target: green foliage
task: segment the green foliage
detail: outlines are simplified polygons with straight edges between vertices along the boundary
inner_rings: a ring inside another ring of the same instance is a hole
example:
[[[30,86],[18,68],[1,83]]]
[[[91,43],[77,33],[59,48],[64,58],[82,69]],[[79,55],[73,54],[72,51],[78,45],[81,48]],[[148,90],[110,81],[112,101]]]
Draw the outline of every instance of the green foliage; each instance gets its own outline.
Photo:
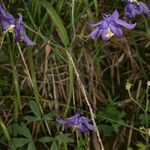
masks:
[[[62,20],[55,10],[48,1],[45,0],[41,2],[44,7],[45,7],[47,11],[50,15],[51,16],[53,21],[55,25],[59,30],[60,36],[65,46],[67,47],[69,44],[70,43],[69,40],[67,32],[63,24],[63,21]]]
[[[23,147],[27,145],[27,150],[36,150],[35,144],[33,140],[32,136],[29,130],[25,125],[26,124],[17,125],[19,124],[14,124],[13,127],[14,132],[21,136],[20,138],[12,138],[11,144],[10,147],[14,150],[20,147]]]
[[[145,115],[145,113],[144,115],[143,113],[139,115],[139,118],[141,125],[148,126],[150,126],[150,114]]]
[[[118,133],[116,132],[118,132],[120,127],[124,124],[125,124],[125,123],[124,119],[123,119],[126,115],[125,111],[119,111],[116,107],[112,106],[108,106],[104,108],[103,108],[101,112],[98,113],[98,116],[97,116],[100,121],[101,121],[98,126],[99,128],[99,130],[101,130],[105,136],[109,136],[114,132]]]
[[[147,146],[141,142],[139,142],[136,144],[138,148],[138,150],[147,150]]]
[[[32,100],[29,102],[29,106],[34,115],[35,116],[23,116],[25,117],[23,118],[29,122],[43,121],[47,120],[48,121],[52,121],[54,118],[54,113],[49,113],[42,115],[41,113],[38,105],[37,102],[36,102]]]
[[[48,136],[40,138],[38,141],[40,141],[42,143],[52,143],[50,149],[53,150],[59,150],[58,147],[58,143],[56,142],[65,143],[71,143],[75,141],[70,137],[72,135],[68,133],[65,134],[57,135],[54,137],[48,137]]]
[[[23,19],[27,34],[37,44],[33,47],[27,46],[22,41],[19,46],[23,54],[23,60],[18,50],[18,45],[12,40],[12,34],[6,33],[3,41],[3,32],[0,28],[0,39],[1,43],[0,48],[0,150],[32,150],[41,149],[45,150],[49,149],[54,150],[68,150],[72,149],[79,150],[94,150],[93,146],[96,142],[99,147],[98,138],[94,137],[92,132],[83,134],[79,132],[66,133],[67,128],[63,126],[59,126],[56,120],[68,116],[70,116],[77,112],[83,112],[89,116],[89,109],[82,94],[86,95],[95,117],[101,139],[105,149],[112,149],[112,147],[116,149],[139,150],[148,150],[149,140],[150,112],[149,102],[150,98],[150,86],[146,87],[148,78],[150,79],[149,63],[150,31],[150,21],[147,16],[141,15],[132,21],[137,23],[136,29],[131,30],[128,35],[125,31],[122,38],[114,38],[110,41],[102,41],[100,37],[94,41],[89,38],[89,33],[95,28],[89,28],[87,23],[94,22],[98,22],[102,17],[101,13],[109,14],[117,8],[120,13],[120,17],[124,16],[124,9],[125,3],[118,0],[111,1],[109,0],[67,0],[8,0],[0,2],[17,19],[19,13],[23,14]],[[132,88],[128,87],[128,93],[126,90],[125,83],[132,83]],[[79,76],[75,74],[74,69],[78,72]],[[74,62],[75,67],[72,65],[71,58]],[[85,88],[85,93],[80,89]]]

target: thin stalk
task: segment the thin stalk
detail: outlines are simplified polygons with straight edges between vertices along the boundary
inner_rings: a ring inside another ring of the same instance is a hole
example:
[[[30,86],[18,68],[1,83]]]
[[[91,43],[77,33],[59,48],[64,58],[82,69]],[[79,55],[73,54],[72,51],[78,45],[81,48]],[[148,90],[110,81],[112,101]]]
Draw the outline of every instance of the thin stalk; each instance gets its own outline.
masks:
[[[145,112],[144,108],[132,97],[130,90],[127,90],[130,98],[133,102],[139,106],[140,109],[141,107],[141,111],[142,109],[144,113]]]
[[[24,57],[20,46],[18,42],[17,44],[18,48],[22,59],[25,67],[26,71],[28,77],[32,87],[33,87],[33,84],[32,79],[30,75],[29,69],[28,68]]]
[[[29,63],[31,74],[33,84],[33,88],[35,97],[35,101],[36,101],[43,116],[44,113],[41,105],[41,99],[39,94],[38,87],[37,83],[35,70],[33,60],[33,55],[31,47],[29,50]],[[50,136],[51,134],[47,121],[45,119],[44,123],[45,122],[46,127],[49,134]]]
[[[145,111],[146,125],[147,130],[148,128],[148,115],[149,101],[149,85],[147,85],[146,92],[146,104]],[[147,133],[146,137],[147,147],[149,144],[149,135]]]
[[[95,10],[96,14],[96,18],[98,21],[98,11],[99,13],[98,6],[98,1],[96,0],[94,0]]]
[[[69,90],[68,101],[67,99],[68,103],[67,101],[67,106],[65,110],[64,116],[66,116],[68,111],[69,111],[71,100],[73,94],[74,96],[74,70],[71,62],[69,61],[71,60],[68,60],[69,66],[69,77],[70,75],[69,84]]]
[[[101,150],[104,150],[104,147],[99,133],[95,120],[95,116],[93,112],[92,108],[87,97],[86,91],[84,86],[82,82],[81,81],[80,77],[75,65],[73,60],[69,52],[70,51],[66,51],[68,57],[70,61],[71,62],[75,72],[77,79],[78,82],[81,88],[81,90],[85,99],[86,102],[89,108],[90,114],[91,114],[91,118],[96,129],[96,132],[99,143],[101,147]]]
[[[75,27],[74,14],[75,2],[75,0],[72,0],[72,10],[71,17],[72,23],[73,33],[74,37],[76,33],[75,32]]]
[[[1,117],[0,118],[0,125],[3,131],[6,138],[9,144],[11,142],[11,138],[7,129],[7,128],[4,123]]]
[[[39,107],[40,105],[40,98],[38,88],[37,86],[36,75],[34,66],[33,59],[32,49],[29,49],[29,64],[32,78],[33,88],[35,96],[35,99],[38,105]]]
[[[1,50],[5,36],[5,34],[3,34],[1,38],[0,46],[0,50]]]
[[[15,122],[19,121],[18,120],[19,111],[21,108],[21,101],[20,92],[18,80],[18,74],[15,63],[14,51],[14,47],[9,46],[9,50],[10,60],[12,68],[13,77],[15,86],[16,94],[17,97],[14,99],[14,108]],[[10,42],[9,38],[8,39]]]

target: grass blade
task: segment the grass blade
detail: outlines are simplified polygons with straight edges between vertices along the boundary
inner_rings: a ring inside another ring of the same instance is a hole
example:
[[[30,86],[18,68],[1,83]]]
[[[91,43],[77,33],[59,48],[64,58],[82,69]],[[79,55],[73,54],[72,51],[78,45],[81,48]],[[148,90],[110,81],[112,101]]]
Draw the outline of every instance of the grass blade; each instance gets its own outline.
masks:
[[[61,38],[63,43],[65,46],[66,48],[68,46],[70,42],[69,41],[68,35],[66,30],[63,24],[63,21],[62,20],[55,10],[50,4],[50,3],[46,1],[42,1],[42,4],[47,11],[51,17],[55,26],[57,26],[58,30],[59,28],[60,33],[58,34],[60,34],[60,38]]]

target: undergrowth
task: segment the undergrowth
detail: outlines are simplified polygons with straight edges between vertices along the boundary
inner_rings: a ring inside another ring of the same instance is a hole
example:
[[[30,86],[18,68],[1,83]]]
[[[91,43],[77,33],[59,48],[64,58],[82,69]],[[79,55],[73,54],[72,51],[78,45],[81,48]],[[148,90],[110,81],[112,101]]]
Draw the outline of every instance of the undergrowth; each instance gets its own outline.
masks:
[[[47,149],[56,150],[68,150],[72,149],[79,150],[100,150],[102,145],[107,150],[117,150],[121,149],[134,150],[146,150],[150,147],[149,142],[150,128],[150,107],[149,103],[150,83],[150,63],[149,59],[150,53],[150,20],[144,14],[136,19],[137,25],[135,29],[130,31],[125,31],[121,38],[114,38],[109,41],[102,41],[101,37],[96,40],[90,40],[89,35],[91,29],[88,25],[89,22],[98,22],[101,18],[101,13],[107,12],[110,13],[117,8],[121,13],[122,18],[125,2],[117,0],[112,1],[108,0],[52,0],[48,1],[42,0],[15,0],[5,1],[1,0],[1,4],[6,6],[7,10],[16,17],[19,13],[23,14],[23,18],[28,36],[37,44],[34,46],[28,46],[24,43],[15,43],[11,32],[4,37],[3,31],[0,32],[1,36],[0,65],[0,149],[25,150]],[[74,115],[76,113],[80,113],[92,119],[96,128],[96,132],[82,133],[77,129],[67,129],[66,126],[57,124],[57,120]]]

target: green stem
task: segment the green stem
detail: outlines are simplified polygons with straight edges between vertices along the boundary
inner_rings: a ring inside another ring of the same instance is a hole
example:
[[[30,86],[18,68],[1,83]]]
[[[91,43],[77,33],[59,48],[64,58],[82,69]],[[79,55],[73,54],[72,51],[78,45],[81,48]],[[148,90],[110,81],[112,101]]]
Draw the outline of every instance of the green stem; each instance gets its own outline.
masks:
[[[36,75],[34,66],[33,59],[32,49],[30,47],[29,52],[29,63],[31,74],[32,79],[33,87],[35,98],[36,101],[39,107],[40,107],[40,98],[38,89],[37,84]]]
[[[15,63],[14,52],[14,47],[9,46],[9,50],[10,60],[11,63],[13,76],[15,87],[17,97],[14,99],[14,105],[15,103],[14,108],[15,122],[19,121],[18,120],[19,111],[21,108],[21,100],[19,87],[18,80],[18,74]],[[8,39],[9,41],[9,38]]]
[[[130,90],[128,90],[128,93],[130,98],[133,102],[139,106],[140,109],[141,107],[141,111],[142,109],[144,113],[145,112],[144,108],[132,97]]]
[[[148,127],[148,114],[149,100],[149,86],[147,84],[146,95],[146,104],[145,111],[146,125],[146,130]],[[149,144],[149,135],[146,135],[146,137],[147,147]]]
[[[11,138],[8,131],[6,126],[5,125],[1,117],[0,118],[0,125],[5,135],[5,136],[9,143],[11,142]]]

